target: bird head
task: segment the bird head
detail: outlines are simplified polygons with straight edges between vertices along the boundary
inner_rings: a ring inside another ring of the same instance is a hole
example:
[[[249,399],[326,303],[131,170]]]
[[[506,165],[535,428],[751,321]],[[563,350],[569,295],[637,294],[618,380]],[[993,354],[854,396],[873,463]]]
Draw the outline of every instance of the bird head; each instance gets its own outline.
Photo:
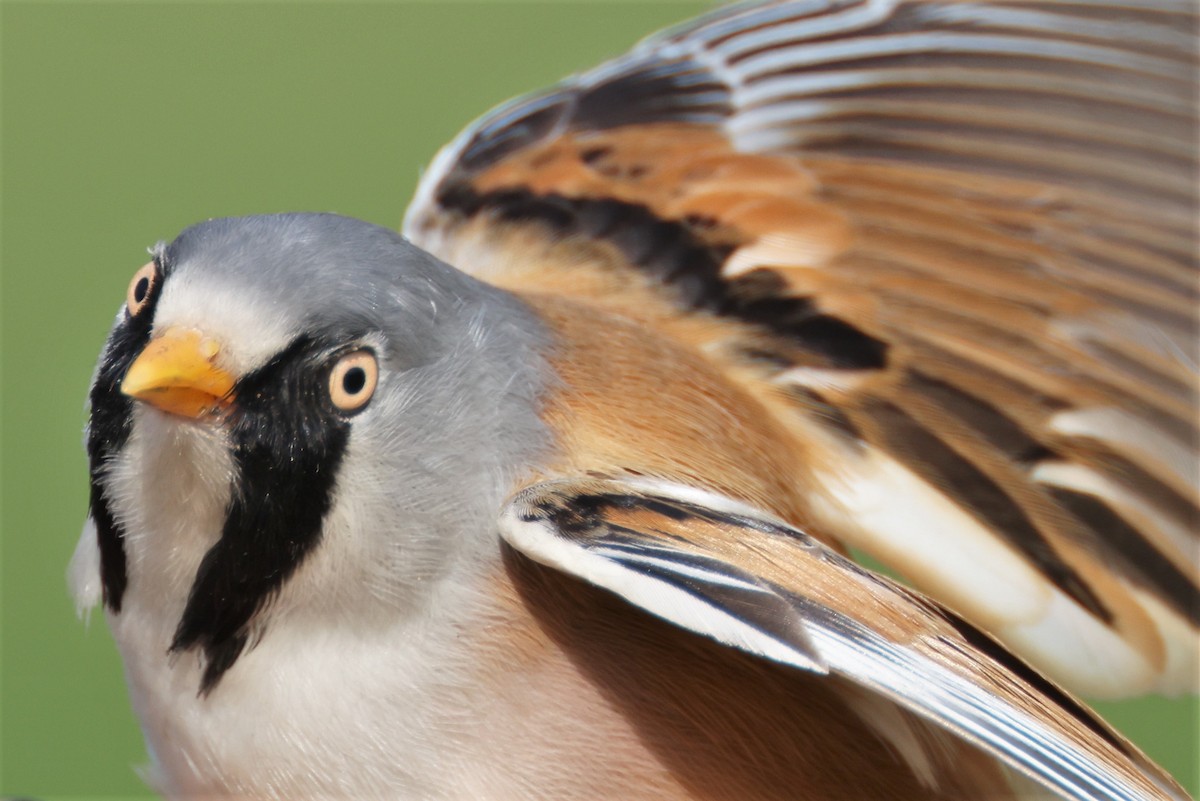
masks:
[[[427,601],[440,576],[463,555],[496,546],[479,542],[513,478],[543,444],[535,405],[540,385],[537,323],[516,299],[455,271],[387,229],[330,214],[300,214],[211,220],[152,250],[154,259],[135,273],[100,360],[90,398],[91,518],[97,528],[104,600],[115,615],[132,595],[174,617],[171,651],[200,650],[207,659],[203,685],[210,688],[267,626],[268,618],[370,620],[373,607],[388,617]]]

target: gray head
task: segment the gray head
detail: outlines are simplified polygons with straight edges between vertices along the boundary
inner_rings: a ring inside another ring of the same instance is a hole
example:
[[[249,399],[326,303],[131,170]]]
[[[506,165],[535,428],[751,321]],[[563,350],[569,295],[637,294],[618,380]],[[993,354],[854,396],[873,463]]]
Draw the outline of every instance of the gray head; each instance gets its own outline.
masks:
[[[483,307],[504,297],[432,257],[389,229],[331,214],[291,214],[212,220],[184,230],[173,243],[155,249],[164,273],[164,292],[156,307],[155,326],[196,327],[232,346],[222,359],[240,375],[258,367],[302,335],[344,341],[379,333],[389,340],[379,358],[399,369],[440,357],[466,334]]]
[[[542,382],[541,329],[531,312],[517,299],[454,270],[387,229],[331,214],[294,214],[213,220],[185,230],[136,275],[103,354],[92,391],[88,446],[92,469],[91,510],[100,544],[105,602],[118,614],[133,572],[182,570],[188,593],[174,636],[173,650],[200,649],[207,660],[203,686],[211,687],[267,624],[267,610],[334,616],[347,604],[362,621],[362,595],[391,608],[417,603],[455,557],[479,544],[463,541],[468,532],[484,531],[517,472],[528,466],[546,441],[535,411]],[[171,493],[189,483],[221,489],[205,502],[203,492],[183,491],[169,504],[147,492]],[[178,480],[152,490],[132,477],[174,472]],[[195,528],[149,518],[149,506],[164,507]],[[192,548],[196,558],[155,559],[156,550]],[[307,584],[302,595],[287,590],[298,581]]]

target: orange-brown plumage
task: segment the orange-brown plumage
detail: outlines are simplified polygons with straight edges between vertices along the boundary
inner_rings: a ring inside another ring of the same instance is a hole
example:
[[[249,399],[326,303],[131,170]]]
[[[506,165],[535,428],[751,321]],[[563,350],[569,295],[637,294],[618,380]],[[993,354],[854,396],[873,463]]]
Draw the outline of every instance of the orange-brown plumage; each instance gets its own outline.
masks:
[[[733,110],[687,120],[691,94],[679,88],[680,120],[655,109],[639,120],[573,122],[568,110],[552,134],[531,134],[498,156],[477,157],[426,182],[436,202],[416,204],[408,217],[410,234],[488,280],[521,292],[532,287],[631,318],[700,353],[773,415],[801,462],[792,474],[822,535],[864,549],[1001,634],[1028,619],[980,597],[903,547],[905,532],[880,529],[836,486],[848,480],[866,485],[899,468],[931,508],[953,503],[976,524],[957,536],[990,538],[1005,553],[1041,573],[1050,593],[1120,639],[1147,664],[1129,686],[1177,689],[1190,685],[1197,648],[1174,633],[1197,626],[1196,469],[1195,289],[1190,212],[1197,209],[1194,188],[1177,178],[1196,153],[1175,135],[1194,122],[1194,108],[1181,102],[1193,56],[1165,49],[1157,62],[1081,77],[1064,61],[956,65],[955,55],[928,55],[922,66],[897,70],[881,55],[877,76],[867,54],[855,90],[803,102],[786,73],[756,72],[748,64],[768,54],[741,55],[710,74],[729,78]],[[1058,674],[1093,693],[1121,694],[1120,684]],[[1031,658],[1052,645],[1013,630],[1011,642]],[[1082,116],[1060,113],[1038,93],[1072,99]],[[1054,30],[1066,49],[1091,38],[1068,26]],[[485,153],[490,130],[460,144]],[[582,105],[600,88],[574,89]],[[737,101],[742,90],[769,100]]]
[[[552,336],[551,364],[560,381],[545,400],[543,416],[554,433],[562,456],[549,462],[548,476],[624,473],[658,477],[712,488],[801,525],[805,519],[800,448],[779,446],[791,437],[755,397],[726,379],[710,362],[641,324],[554,297],[535,295],[528,298],[550,327]],[[658,365],[658,381],[649,384],[645,379],[645,364]]]

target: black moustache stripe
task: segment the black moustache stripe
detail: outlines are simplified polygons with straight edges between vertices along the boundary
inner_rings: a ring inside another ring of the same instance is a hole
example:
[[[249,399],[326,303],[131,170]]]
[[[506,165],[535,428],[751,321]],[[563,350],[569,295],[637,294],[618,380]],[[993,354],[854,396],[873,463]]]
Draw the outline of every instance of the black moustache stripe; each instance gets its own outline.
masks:
[[[88,427],[87,449],[90,479],[89,514],[95,524],[100,555],[100,571],[104,602],[111,612],[119,614],[128,580],[123,534],[114,517],[100,481],[106,463],[116,455],[126,442],[132,427],[132,403],[115,386],[120,380],[114,382],[106,373],[123,375],[128,365],[112,366],[106,359],[91,393],[91,412]]]
[[[349,423],[332,410],[324,381],[314,381],[311,362],[305,357],[313,344],[301,339],[263,368],[243,378],[235,389],[237,400],[228,422],[235,453],[236,481],[220,540],[203,557],[171,647],[172,652],[200,648],[207,660],[199,691],[209,693],[246,649],[255,620],[319,542],[326,513],[331,505],[336,475],[349,439]]]
[[[89,514],[96,525],[104,603],[114,614],[120,612],[128,581],[127,562],[123,540],[124,534],[112,513],[109,501],[105,496],[100,479],[108,463],[115,458],[127,442],[133,426],[133,401],[120,392],[120,385],[129,367],[149,341],[152,321],[163,283],[164,267],[159,263],[160,275],[153,292],[137,317],[127,317],[114,328],[104,351],[90,395],[90,413],[87,430],[87,447],[90,481]]]

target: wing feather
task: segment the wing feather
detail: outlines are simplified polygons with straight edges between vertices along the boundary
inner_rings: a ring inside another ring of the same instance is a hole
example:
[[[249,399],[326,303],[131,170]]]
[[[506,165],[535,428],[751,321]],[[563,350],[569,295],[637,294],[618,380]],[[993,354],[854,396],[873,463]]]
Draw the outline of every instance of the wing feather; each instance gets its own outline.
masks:
[[[956,733],[1066,798],[1138,799],[1184,797],[1183,791],[1088,710],[1018,661],[985,635],[939,606],[841,557],[801,531],[730,500],[692,488],[641,479],[612,480],[593,478],[539,483],[518,494],[504,512],[500,529],[508,542],[528,557],[616,593],[631,603],[680,626],[735,648],[802,669],[842,676]]]
[[[560,293],[631,316],[704,352],[779,413],[813,470],[814,513],[823,531],[884,561],[1080,690],[1100,696],[1196,689],[1200,614],[1200,509],[1196,492],[1200,285],[1197,281],[1197,8],[1186,0],[1056,2],[972,0],[798,0],[724,9],[649,39],[621,58],[491,113],[439,154],[405,219],[408,236],[464,269],[516,290]],[[1048,587],[1037,636],[1019,604],[971,595],[987,567],[951,571],[915,557],[913,526],[877,512],[881,497],[912,507],[914,516],[944,519],[920,536],[955,537],[966,550],[990,551],[989,538],[1040,572]],[[1085,628],[1125,669],[1102,673],[1057,649]]]

